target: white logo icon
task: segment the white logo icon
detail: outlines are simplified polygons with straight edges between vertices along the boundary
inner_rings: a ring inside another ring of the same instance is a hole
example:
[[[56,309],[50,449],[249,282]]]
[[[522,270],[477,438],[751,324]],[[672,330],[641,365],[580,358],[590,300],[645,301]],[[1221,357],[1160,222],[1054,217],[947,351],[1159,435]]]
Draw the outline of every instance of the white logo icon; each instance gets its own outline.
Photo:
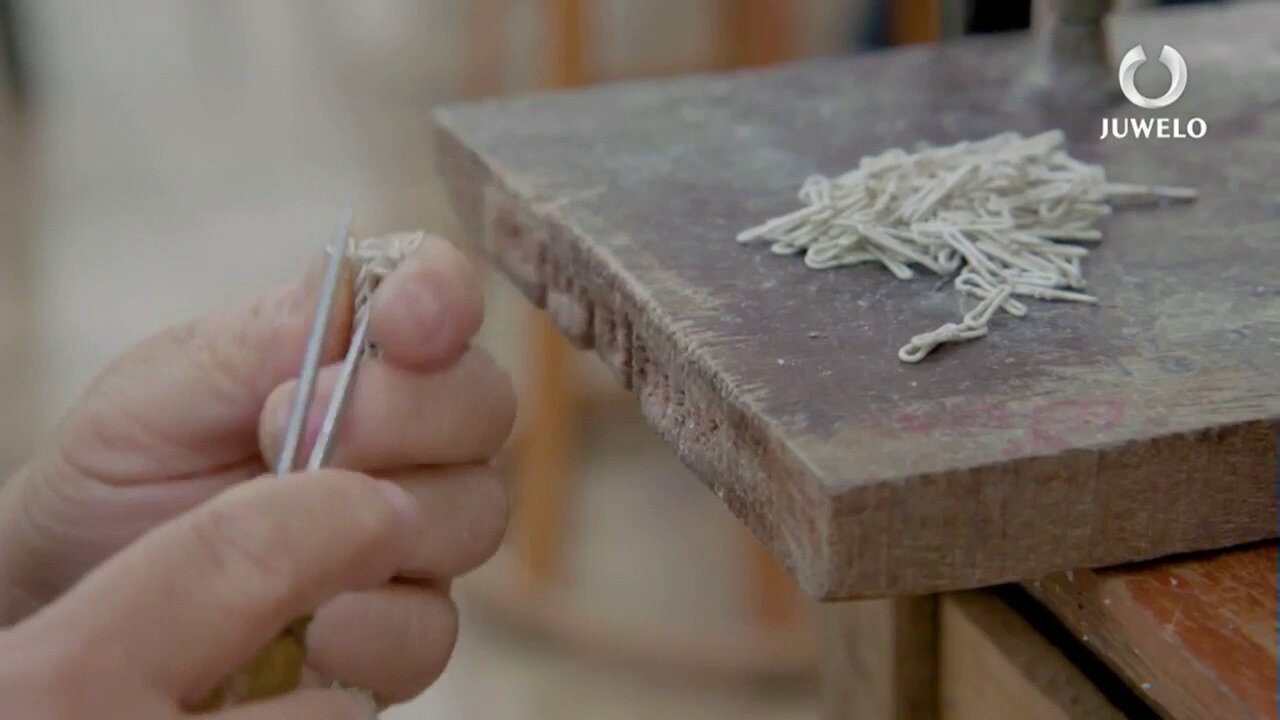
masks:
[[[1146,55],[1141,45],[1136,45],[1125,54],[1119,66],[1119,84],[1124,95],[1133,104],[1146,109],[1157,109],[1165,107],[1176,101],[1185,89],[1187,78],[1187,66],[1181,54],[1169,45],[1164,45],[1157,60],[1169,70],[1172,76],[1170,88],[1165,94],[1157,98],[1148,98],[1137,90],[1134,84],[1134,76],[1137,70],[1147,59]]]

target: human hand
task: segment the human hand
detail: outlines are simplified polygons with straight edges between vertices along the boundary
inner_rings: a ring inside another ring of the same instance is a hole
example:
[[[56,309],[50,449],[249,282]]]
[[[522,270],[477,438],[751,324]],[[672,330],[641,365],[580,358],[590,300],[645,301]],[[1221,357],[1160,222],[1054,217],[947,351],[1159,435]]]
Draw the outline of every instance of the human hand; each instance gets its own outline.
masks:
[[[278,451],[313,310],[323,260],[319,258],[305,278],[248,304],[166,331],[131,348],[93,381],[65,419],[53,441],[0,492],[0,574],[9,588],[0,598],[0,620],[15,623],[72,586],[86,572],[152,528],[267,470]],[[319,609],[308,630],[308,665],[321,677],[372,690],[383,703],[414,696],[444,668],[456,631],[456,612],[447,596],[448,580],[477,566],[495,550],[506,524],[503,485],[486,463],[510,433],[515,402],[509,379],[484,352],[468,346],[484,315],[479,287],[462,255],[442,240],[430,238],[378,287],[373,299],[370,333],[382,355],[361,365],[330,464],[393,479],[418,500],[429,533],[419,538],[419,553],[401,575],[414,581],[339,595]],[[351,317],[350,301],[336,309],[325,362],[316,387],[316,407],[324,407],[332,390]]]
[[[6,717],[44,719],[130,718],[175,720],[272,638],[281,626],[340,594],[376,591],[393,577],[419,565],[425,549],[419,539],[425,528],[421,502],[396,484],[360,474],[327,469],[307,476],[265,477],[244,482],[195,509],[156,528],[93,571],[66,594],[11,630],[0,632],[0,704]],[[340,690],[308,689],[206,716],[216,720],[369,720],[372,709],[367,698]]]

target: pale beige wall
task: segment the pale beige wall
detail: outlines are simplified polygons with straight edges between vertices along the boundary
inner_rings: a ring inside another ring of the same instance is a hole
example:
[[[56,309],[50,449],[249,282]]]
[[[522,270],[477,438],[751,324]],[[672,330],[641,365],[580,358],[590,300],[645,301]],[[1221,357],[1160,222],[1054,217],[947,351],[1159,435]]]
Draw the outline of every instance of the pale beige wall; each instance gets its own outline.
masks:
[[[463,94],[468,10],[471,0],[141,0],[26,0],[41,96],[31,123],[39,132],[34,250],[27,270],[36,289],[26,309],[45,332],[37,429],[46,429],[96,369],[128,343],[161,327],[290,276],[333,221],[339,205],[354,203],[361,230],[372,233],[419,227],[455,233],[433,164],[429,112],[432,105]],[[714,31],[716,0],[594,0],[593,56],[602,75],[628,75],[650,68],[704,64]],[[506,21],[481,42],[502,42],[503,83],[510,92],[534,88],[543,76],[545,0],[507,0]],[[813,53],[836,52],[859,0],[796,0]],[[499,338],[518,341],[517,332],[498,330]]]

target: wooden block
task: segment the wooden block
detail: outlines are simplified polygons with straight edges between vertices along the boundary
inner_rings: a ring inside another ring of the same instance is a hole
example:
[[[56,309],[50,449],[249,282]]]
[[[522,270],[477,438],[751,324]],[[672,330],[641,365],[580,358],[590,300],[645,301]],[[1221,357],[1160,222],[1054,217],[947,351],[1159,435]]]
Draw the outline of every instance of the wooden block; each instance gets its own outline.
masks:
[[[933,720],[937,712],[937,633],[935,600],[931,595],[914,598],[868,600],[820,605],[818,612],[822,643],[822,674],[824,717],[828,720]]]
[[[1124,720],[1124,716],[1076,666],[1030,624],[994,594],[987,592],[967,592],[943,595],[939,602],[939,717],[943,720],[989,720],[996,718],[1051,720]]]
[[[1167,115],[1205,118],[1211,130],[1203,139],[1176,143],[1098,141],[1098,113],[1044,115],[996,107],[1030,57],[1016,36],[990,37],[729,74],[635,83],[450,107],[437,112],[440,167],[465,226],[484,231],[483,218],[501,216],[510,222],[483,240],[488,252],[540,303],[564,297],[557,319],[581,346],[592,346],[638,395],[646,418],[812,596],[825,599],[919,594],[1019,580],[1073,567],[1098,567],[1271,538],[1277,534],[1277,430],[1280,426],[1280,274],[1275,273],[1276,195],[1266,180],[1280,162],[1267,92],[1280,85],[1280,68],[1251,59],[1270,56],[1280,5],[1250,4],[1201,11],[1117,16],[1110,29],[1115,49],[1139,42],[1172,44],[1193,64],[1187,90]],[[1012,129],[1029,133],[1056,126],[1066,130],[1074,153],[1103,164],[1117,180],[1194,185],[1202,193],[1194,204],[1120,211],[1105,220],[1106,239],[1089,258],[1088,279],[1099,306],[1034,302],[1029,318],[1001,320],[988,338],[946,349],[917,366],[900,363],[895,352],[912,335],[957,318],[958,300],[932,277],[903,283],[870,266],[819,272],[732,239],[737,232],[796,206],[795,191],[812,172],[843,172],[865,155],[923,140],[948,143]]]
[[[1082,640],[1130,683],[1134,690],[1166,717],[1175,719],[1256,720],[1277,718],[1277,547],[1269,545],[1105,571],[1077,571],[1026,584],[1026,588]]]

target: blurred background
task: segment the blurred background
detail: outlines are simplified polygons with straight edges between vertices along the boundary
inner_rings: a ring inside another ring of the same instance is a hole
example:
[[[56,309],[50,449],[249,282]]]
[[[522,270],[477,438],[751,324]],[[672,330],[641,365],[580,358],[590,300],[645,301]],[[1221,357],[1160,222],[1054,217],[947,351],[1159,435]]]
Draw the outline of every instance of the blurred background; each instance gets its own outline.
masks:
[[[430,109],[439,103],[570,85],[756,65],[1027,27],[1034,13],[1028,2],[913,0],[225,0],[0,0],[0,40],[6,81],[0,110],[0,477],[23,461],[98,368],[125,346],[167,325],[292,277],[316,253],[345,206],[353,207],[360,236],[423,228],[462,244],[433,167]],[[805,603],[772,561],[646,427],[629,398],[591,357],[571,352],[500,276],[488,273],[489,313],[482,341],[516,377],[522,396],[520,422],[504,462],[516,494],[516,513],[507,545],[497,559],[457,585],[464,626],[457,656],[439,683],[417,700],[386,714],[391,718],[808,718],[817,714],[815,643]]]

